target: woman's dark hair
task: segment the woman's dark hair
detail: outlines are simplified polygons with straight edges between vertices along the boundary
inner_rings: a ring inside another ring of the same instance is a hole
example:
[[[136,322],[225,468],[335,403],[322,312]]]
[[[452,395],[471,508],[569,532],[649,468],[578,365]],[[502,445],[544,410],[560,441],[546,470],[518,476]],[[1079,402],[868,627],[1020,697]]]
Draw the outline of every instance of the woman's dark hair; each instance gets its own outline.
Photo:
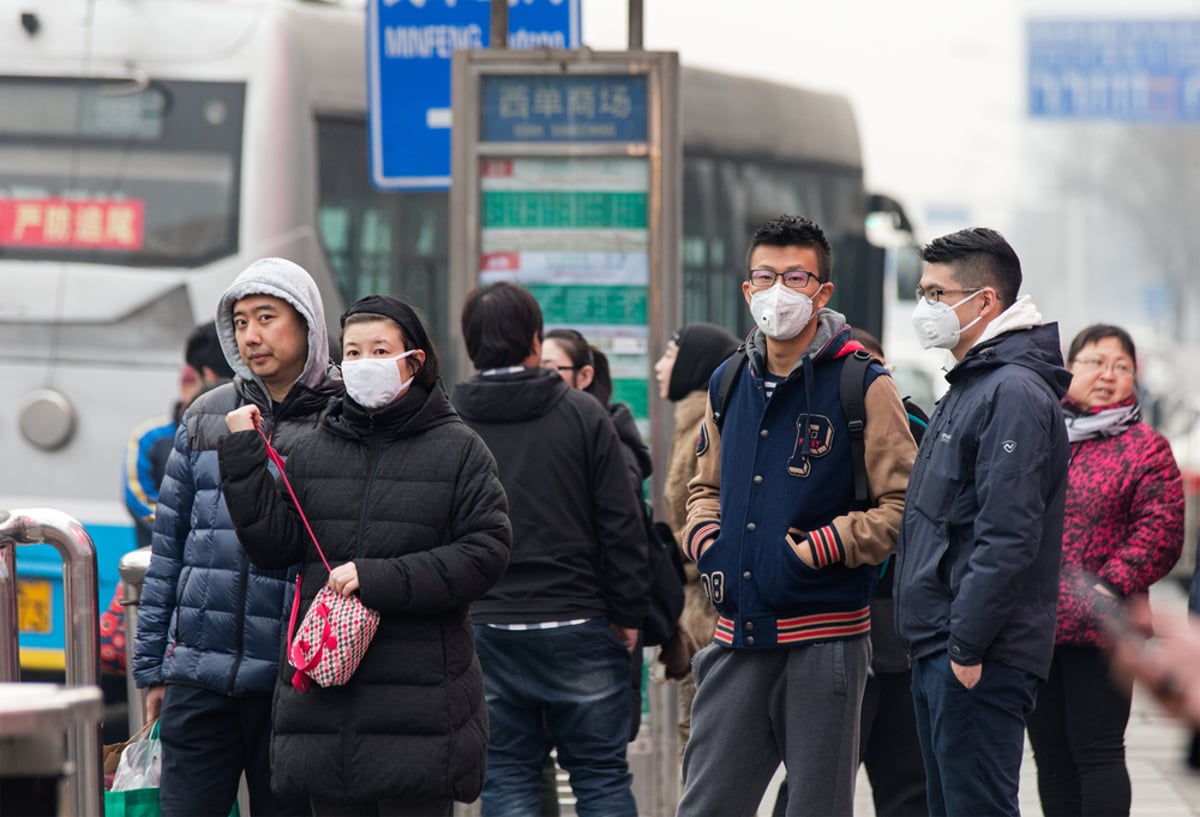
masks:
[[[677,402],[696,390],[706,389],[713,372],[719,364],[731,355],[738,347],[738,340],[724,328],[711,323],[695,323],[684,326],[673,338],[679,348],[672,370],[667,393],[668,401]]]
[[[613,395],[613,387],[608,359],[604,352],[594,346],[590,346],[590,353],[593,359],[592,365],[594,370],[592,381],[585,391],[593,395],[601,404],[607,408],[611,406]]]
[[[521,365],[530,354],[534,337],[542,338],[543,319],[539,304],[529,292],[511,283],[502,281],[477,288],[468,294],[461,318],[461,326],[468,354],[475,368],[480,371],[508,366]]]
[[[1127,331],[1115,325],[1101,324],[1093,324],[1081,330],[1073,339],[1069,347],[1066,364],[1072,364],[1081,350],[1087,345],[1098,342],[1106,338],[1115,338],[1133,362],[1136,373],[1137,357],[1134,341]]]
[[[593,349],[582,335],[577,330],[565,328],[556,328],[545,333],[544,340],[554,340],[561,346],[574,367],[577,371],[585,366],[594,366]]]
[[[424,362],[416,361],[417,370],[414,376],[416,384],[431,388],[440,377],[440,362],[436,348],[416,310],[400,299],[385,295],[371,295],[356,301],[341,317],[340,324],[343,336],[345,327],[352,324],[379,321],[389,321],[397,327],[407,350],[421,349],[425,354]]]

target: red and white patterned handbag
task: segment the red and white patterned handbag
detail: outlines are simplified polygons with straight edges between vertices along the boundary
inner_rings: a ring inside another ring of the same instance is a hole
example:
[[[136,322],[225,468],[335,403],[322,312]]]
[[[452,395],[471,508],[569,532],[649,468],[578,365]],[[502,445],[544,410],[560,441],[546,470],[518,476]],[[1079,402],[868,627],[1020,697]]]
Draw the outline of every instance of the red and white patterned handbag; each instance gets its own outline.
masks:
[[[317,594],[299,627],[294,633],[297,610],[300,605],[300,578],[298,576],[289,629],[289,664],[297,670],[292,681],[294,687],[305,692],[312,681],[323,687],[344,685],[355,672],[379,626],[380,614],[367,608],[356,596],[345,596],[335,592],[326,583]]]
[[[356,595],[345,596],[332,590],[327,583],[319,591],[296,631],[296,620],[301,601],[301,576],[298,574],[288,629],[288,663],[297,670],[292,679],[293,686],[301,692],[308,691],[313,681],[323,687],[343,685],[351,678],[361,662],[379,626],[380,614],[366,607]],[[260,430],[267,448],[268,457],[274,462],[327,571],[331,568],[284,472],[284,462]]]

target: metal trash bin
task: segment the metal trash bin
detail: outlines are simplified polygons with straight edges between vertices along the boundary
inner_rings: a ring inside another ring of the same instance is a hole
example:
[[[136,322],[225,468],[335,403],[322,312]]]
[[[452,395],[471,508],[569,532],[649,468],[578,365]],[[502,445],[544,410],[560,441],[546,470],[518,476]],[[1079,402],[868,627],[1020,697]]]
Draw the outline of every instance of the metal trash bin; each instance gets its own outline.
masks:
[[[151,548],[147,546],[126,553],[119,561],[118,572],[121,580],[122,594],[120,603],[124,608],[124,618],[126,653],[126,672],[129,730],[130,734],[136,733],[144,724],[144,708],[142,695],[133,677],[132,665],[136,636],[139,604],[145,577],[151,558]]]
[[[67,756],[68,736],[84,723],[91,732],[97,728],[103,713],[103,699],[99,687],[70,687],[52,684],[16,683],[0,683],[0,814],[43,816],[49,817],[61,814],[60,803],[65,780],[77,774],[80,759]],[[88,807],[83,817],[99,816],[99,792],[87,799]]]

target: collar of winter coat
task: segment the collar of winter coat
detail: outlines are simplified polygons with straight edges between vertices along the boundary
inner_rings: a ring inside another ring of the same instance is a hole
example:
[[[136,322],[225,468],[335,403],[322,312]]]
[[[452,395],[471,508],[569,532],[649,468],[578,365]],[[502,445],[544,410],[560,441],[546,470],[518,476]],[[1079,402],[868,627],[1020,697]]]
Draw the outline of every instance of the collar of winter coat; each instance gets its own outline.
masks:
[[[463,418],[481,422],[518,422],[544,416],[571,390],[557,371],[535,367],[511,373],[487,376],[478,375],[456,386],[453,397],[454,406]]]
[[[317,379],[313,386],[297,380],[281,404],[274,405],[265,387],[258,378],[248,379],[239,375],[234,378],[233,385],[237,392],[244,401],[253,403],[268,413],[273,413],[276,421],[293,416],[306,416],[323,411],[332,399],[342,394],[343,386],[338,369],[329,363],[322,378]]]
[[[810,357],[813,363],[823,360],[839,358],[862,346],[851,339],[851,328],[846,322],[844,315],[832,309],[824,308],[817,313],[817,331],[810,345],[796,362],[789,377],[802,367],[805,357]],[[766,360],[766,339],[759,329],[755,328],[747,339],[747,349],[753,373],[760,378],[767,371]]]
[[[946,380],[953,384],[1003,365],[1016,364],[1032,370],[1048,384],[1058,399],[1066,395],[1072,376],[1064,367],[1057,322],[1032,326],[1016,326],[993,333],[990,338],[976,343],[958,364],[946,374]],[[1003,320],[1003,313],[993,324]]]
[[[616,403],[609,407],[609,413],[618,434],[620,440],[634,455],[643,479],[649,478],[652,473],[653,464],[649,447],[642,437],[637,427],[635,419],[630,408],[625,403]]]
[[[458,421],[458,416],[451,404],[439,379],[432,389],[415,382],[399,399],[375,412],[369,412],[347,395],[334,403],[326,422],[331,431],[340,436],[359,439],[375,434],[395,439],[414,436],[437,426]]]

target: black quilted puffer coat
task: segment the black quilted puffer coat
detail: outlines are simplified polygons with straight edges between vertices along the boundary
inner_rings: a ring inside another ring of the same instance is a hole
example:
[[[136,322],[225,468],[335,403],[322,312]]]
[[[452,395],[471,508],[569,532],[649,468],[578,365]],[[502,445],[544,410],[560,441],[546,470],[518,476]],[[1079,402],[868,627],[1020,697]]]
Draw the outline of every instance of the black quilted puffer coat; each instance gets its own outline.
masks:
[[[400,399],[372,416],[347,397],[335,404],[321,430],[292,449],[285,471],[332,567],[355,561],[363,604],[381,613],[381,625],[356,673],[345,686],[298,691],[291,683],[294,670],[282,659],[274,701],[271,761],[274,787],[279,793],[340,800],[435,799],[475,800],[483,785],[487,742],[487,716],[468,606],[498,580],[506,568],[511,539],[506,500],[490,450],[456,415],[439,383],[431,390],[416,384]],[[219,449],[222,486],[239,537],[256,564],[275,568],[302,561],[301,620],[328,574],[289,498],[267,471],[265,446],[256,431],[229,434]]]

